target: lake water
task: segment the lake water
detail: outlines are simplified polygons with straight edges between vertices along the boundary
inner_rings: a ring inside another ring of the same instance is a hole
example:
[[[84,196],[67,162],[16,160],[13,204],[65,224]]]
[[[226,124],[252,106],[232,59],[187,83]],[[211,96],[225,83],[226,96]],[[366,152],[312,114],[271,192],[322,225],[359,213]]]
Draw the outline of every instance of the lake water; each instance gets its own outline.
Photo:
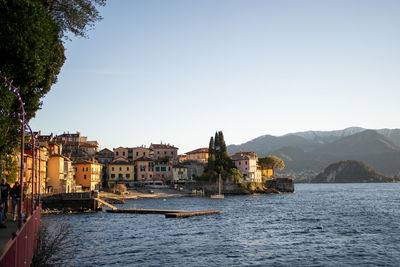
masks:
[[[400,184],[295,184],[295,194],[244,196],[228,196],[224,199],[196,198],[181,198],[132,200],[123,205],[117,205],[121,208],[147,208],[195,210],[216,209],[221,211],[221,215],[202,216],[179,219],[167,219],[162,215],[116,214],[102,212],[89,214],[43,216],[43,222],[69,222],[71,229],[68,243],[64,250],[64,258],[56,265],[73,266],[300,266],[347,266],[351,265],[374,266],[400,266]]]

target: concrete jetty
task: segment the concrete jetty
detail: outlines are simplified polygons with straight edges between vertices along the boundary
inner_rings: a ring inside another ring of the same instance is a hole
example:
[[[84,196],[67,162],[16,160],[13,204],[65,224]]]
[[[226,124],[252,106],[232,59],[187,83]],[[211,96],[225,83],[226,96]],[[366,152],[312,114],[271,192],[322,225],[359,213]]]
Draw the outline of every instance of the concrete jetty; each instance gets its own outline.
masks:
[[[94,199],[102,204],[107,206],[111,208],[113,210],[117,210],[117,207],[114,206],[103,200],[99,198],[94,198]]]
[[[195,216],[210,215],[216,214],[220,214],[220,211],[218,210],[206,210],[204,211],[190,211],[178,213],[166,213],[165,216],[167,218],[183,218]]]
[[[196,211],[176,210],[172,210],[150,209],[116,209],[114,210],[106,210],[106,212],[113,213],[123,213],[144,214],[164,214],[166,218],[183,218],[195,216],[210,215],[216,214],[220,214],[220,210],[212,210]]]

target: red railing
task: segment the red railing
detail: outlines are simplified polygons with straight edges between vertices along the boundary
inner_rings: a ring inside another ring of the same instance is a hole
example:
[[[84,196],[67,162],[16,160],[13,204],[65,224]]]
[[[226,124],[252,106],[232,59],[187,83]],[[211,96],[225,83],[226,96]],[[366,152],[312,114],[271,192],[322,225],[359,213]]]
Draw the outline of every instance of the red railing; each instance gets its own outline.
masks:
[[[18,267],[23,266],[29,266],[32,260],[33,255],[36,241],[36,237],[41,225],[41,205],[39,205],[33,212],[31,216],[27,218],[27,221],[23,225],[20,230],[17,231],[15,237],[8,242],[1,253],[0,260],[0,267],[5,266],[10,267],[14,266]]]

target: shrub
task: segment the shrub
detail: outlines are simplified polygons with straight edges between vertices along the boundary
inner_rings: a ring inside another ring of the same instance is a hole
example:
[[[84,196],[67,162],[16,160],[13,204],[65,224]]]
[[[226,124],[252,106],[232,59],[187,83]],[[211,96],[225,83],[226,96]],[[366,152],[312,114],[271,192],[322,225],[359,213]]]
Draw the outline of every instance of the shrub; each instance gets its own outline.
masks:
[[[248,190],[253,191],[254,191],[258,188],[257,187],[256,183],[252,182],[250,183],[248,183],[247,186]]]
[[[36,245],[34,253],[32,260],[31,267],[34,267],[41,266],[39,267],[56,266],[53,262],[54,262],[62,258],[62,254],[64,246],[67,241],[70,225],[64,222],[62,223],[52,223],[54,224],[46,223],[42,223],[41,227],[38,233],[36,241]]]
[[[116,193],[122,193],[127,191],[127,189],[126,185],[122,184],[119,184],[115,185],[115,186],[111,188],[111,192]]]

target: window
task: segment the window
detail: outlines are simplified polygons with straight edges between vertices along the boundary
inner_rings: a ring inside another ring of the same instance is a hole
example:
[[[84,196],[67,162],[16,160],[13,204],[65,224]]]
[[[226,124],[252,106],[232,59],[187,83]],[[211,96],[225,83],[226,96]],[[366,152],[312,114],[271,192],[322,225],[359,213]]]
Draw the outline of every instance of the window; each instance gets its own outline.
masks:
[[[85,173],[84,175],[84,179],[88,178],[87,177]]]
[[[150,178],[152,178],[152,175],[150,173]]]
[[[125,152],[123,152],[123,156],[125,156]]]
[[[146,171],[146,167],[144,166],[143,165],[140,169],[140,171],[145,172]]]
[[[159,172],[160,171],[160,167],[156,166],[155,169],[156,172]]]
[[[143,152],[143,156],[147,155],[146,154],[146,152]]]
[[[112,171],[114,171],[114,167],[112,167]]]
[[[111,174],[111,178],[115,178],[115,174]]]
[[[127,171],[129,171],[129,167],[127,167]]]
[[[164,151],[165,156],[167,153],[167,151]]]
[[[130,176],[130,174],[126,174],[126,178],[129,178]]]
[[[164,172],[166,171],[166,167],[164,165],[162,168],[161,166],[161,171]]]
[[[157,154],[160,154],[159,150],[158,152],[157,150]]]
[[[241,164],[240,160],[238,164],[239,164],[240,167]]]
[[[144,174],[142,174],[142,178],[144,178]]]
[[[118,176],[118,178],[123,178],[123,174],[119,173]]]
[[[119,167],[120,172],[122,169],[122,167]]]
[[[139,154],[139,152],[136,152],[136,156],[140,155]]]
[[[173,151],[171,151],[171,155],[173,155]]]
[[[170,171],[170,167],[168,167],[168,171]]]
[[[120,153],[116,152],[116,156],[120,155],[118,154]]]
[[[245,165],[247,165],[247,161],[245,161]]]

